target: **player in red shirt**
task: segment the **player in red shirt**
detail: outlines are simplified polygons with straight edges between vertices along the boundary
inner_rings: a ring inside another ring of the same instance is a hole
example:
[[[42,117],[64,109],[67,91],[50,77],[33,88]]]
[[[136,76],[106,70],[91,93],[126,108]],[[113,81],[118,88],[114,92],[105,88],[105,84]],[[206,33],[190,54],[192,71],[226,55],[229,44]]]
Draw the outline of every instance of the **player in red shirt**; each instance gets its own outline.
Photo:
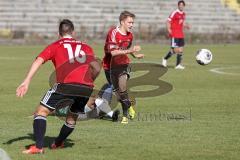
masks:
[[[33,126],[34,136],[37,144],[32,146],[22,153],[29,154],[44,153],[44,137],[46,129],[46,117],[53,111],[61,104],[69,105],[71,106],[68,112],[65,123],[62,127],[58,136],[55,140],[51,146],[52,149],[58,148],[62,148],[64,141],[71,133],[74,129],[79,112],[84,112],[84,108],[92,92],[93,86],[93,82],[99,73],[101,68],[99,63],[95,59],[95,57],[92,48],[86,44],[76,40],[72,37],[74,32],[74,25],[69,19],[65,19],[60,22],[59,27],[59,31],[60,39],[47,47],[41,52],[33,63],[26,77],[20,86],[16,89],[16,95],[19,97],[23,97],[27,92],[32,78],[43,63],[48,62],[46,61],[51,60],[55,67],[56,78],[56,82],[52,88],[45,94],[35,112]]]
[[[104,48],[105,55],[103,59],[103,67],[105,71],[105,74],[109,84],[113,85],[113,88],[122,106],[123,112],[123,118],[121,123],[126,124],[128,123],[128,113],[130,118],[134,118],[135,112],[132,106],[128,96],[127,87],[127,80],[129,77],[129,73],[130,71],[129,66],[130,60],[128,56],[129,54],[136,58],[142,58],[145,56],[142,54],[137,54],[141,49],[141,47],[137,45],[132,47],[133,35],[131,31],[133,26],[134,22],[135,15],[132,13],[127,11],[123,11],[119,17],[120,26],[110,28],[107,35]]]
[[[183,29],[185,28],[189,29],[189,25],[185,24],[185,17],[186,15],[184,11],[185,3],[183,0],[179,0],[181,1],[178,1],[178,9],[177,9],[171,13],[167,21],[167,28],[169,35],[169,36],[171,39],[171,49],[163,59],[162,61],[162,65],[165,67],[167,67],[167,61],[173,54],[177,54],[177,60],[175,69],[184,69],[185,67],[181,65],[182,58],[183,54],[184,40],[184,34]]]

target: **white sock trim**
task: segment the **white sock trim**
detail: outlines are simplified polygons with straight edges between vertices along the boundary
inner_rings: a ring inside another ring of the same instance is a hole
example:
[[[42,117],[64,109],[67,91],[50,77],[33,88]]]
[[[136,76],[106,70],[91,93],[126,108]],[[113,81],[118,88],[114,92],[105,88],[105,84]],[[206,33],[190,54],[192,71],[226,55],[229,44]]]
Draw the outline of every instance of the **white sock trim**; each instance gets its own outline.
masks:
[[[84,110],[85,113],[92,111],[92,107],[91,109],[86,103]]]
[[[100,98],[97,98],[95,101],[95,103],[97,107],[101,105],[103,102],[104,101]]]
[[[46,117],[42,116],[38,116],[34,117],[34,121],[35,120],[39,119],[46,120]]]
[[[64,125],[70,128],[75,128],[75,124],[70,124],[66,122],[65,121]]]
[[[112,117],[113,113],[113,111],[111,111],[106,114],[111,117]]]

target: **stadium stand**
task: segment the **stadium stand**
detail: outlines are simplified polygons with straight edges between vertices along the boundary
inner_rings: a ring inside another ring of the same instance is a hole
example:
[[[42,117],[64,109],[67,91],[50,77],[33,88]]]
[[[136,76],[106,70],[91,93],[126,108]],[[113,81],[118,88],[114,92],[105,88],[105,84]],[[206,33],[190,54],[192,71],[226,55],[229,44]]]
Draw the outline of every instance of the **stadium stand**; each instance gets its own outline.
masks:
[[[0,29],[9,29],[14,32],[24,32],[25,36],[33,33],[37,33],[46,37],[50,37],[56,34],[57,23],[58,23],[60,19],[69,18],[74,21],[76,27],[76,31],[87,38],[95,37],[96,38],[101,38],[104,34],[109,26],[113,24],[117,24],[118,15],[123,10],[129,10],[136,13],[137,17],[135,31],[137,33],[141,33],[144,39],[144,36],[155,35],[155,33],[162,33],[165,29],[165,22],[171,11],[173,11],[176,7],[177,0],[120,0],[122,1],[114,0],[73,0],[69,1],[61,0],[36,0],[32,1],[24,0],[8,0],[6,1],[0,1]],[[221,0],[186,0],[187,5],[186,10],[188,14],[187,21],[191,24],[192,28],[190,32],[210,34],[210,33],[217,34],[229,34],[240,33],[240,14],[236,11],[231,9]]]
[[[226,6],[230,7],[231,9],[236,10],[239,14],[240,12],[240,0],[222,0],[222,3]]]

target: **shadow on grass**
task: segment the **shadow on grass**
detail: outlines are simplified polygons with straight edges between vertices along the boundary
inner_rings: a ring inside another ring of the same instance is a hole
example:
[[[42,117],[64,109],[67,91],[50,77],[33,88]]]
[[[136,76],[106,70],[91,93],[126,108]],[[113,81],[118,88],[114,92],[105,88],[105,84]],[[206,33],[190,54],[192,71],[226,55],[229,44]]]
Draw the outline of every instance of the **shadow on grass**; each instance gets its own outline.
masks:
[[[168,65],[167,68],[175,69],[176,65]]]
[[[25,140],[33,140],[34,142],[34,137],[32,133],[29,133],[25,136],[23,136],[11,139],[3,143],[5,145],[9,145],[15,142]],[[52,137],[46,136],[44,138],[44,147],[46,147],[50,148],[51,143],[52,144],[56,137]],[[72,147],[74,145],[73,140],[69,139],[66,139],[64,142],[64,148]],[[34,144],[31,144],[29,145],[24,146],[27,148],[32,145]]]

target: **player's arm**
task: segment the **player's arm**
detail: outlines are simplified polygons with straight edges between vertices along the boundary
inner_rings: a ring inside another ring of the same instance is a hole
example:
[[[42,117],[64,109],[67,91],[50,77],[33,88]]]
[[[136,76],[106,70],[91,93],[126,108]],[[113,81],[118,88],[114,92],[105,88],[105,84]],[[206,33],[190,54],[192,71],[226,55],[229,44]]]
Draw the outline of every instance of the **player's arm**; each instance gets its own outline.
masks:
[[[144,54],[136,53],[134,54],[130,54],[135,58],[141,59],[144,58]]]
[[[101,64],[102,64],[100,59],[97,59],[95,60],[90,63],[91,71],[91,76],[93,77],[91,77],[94,81],[96,79],[99,74],[101,70],[102,66]]]
[[[191,28],[189,24],[185,22],[184,21],[184,26],[183,24],[184,28],[189,29]]]
[[[141,48],[139,45],[135,45],[137,46],[132,47],[136,49],[133,49],[137,51],[129,54],[133,55],[132,56],[132,57],[137,58],[139,59],[144,58],[144,54],[140,54],[136,52],[138,52],[142,49]]]
[[[173,35],[172,34],[172,30],[171,27],[172,29],[171,23],[175,18],[176,14],[175,13],[177,12],[172,12],[168,18],[166,22],[166,25],[169,36]]]
[[[116,49],[111,51],[111,55],[113,56],[124,55],[129,54],[133,54],[140,51],[141,49],[141,47],[139,46],[135,46],[131,48],[126,50]]]
[[[114,56],[123,55],[130,54],[135,52],[134,48],[129,48],[131,49],[124,50],[118,49],[111,51],[111,55]]]
[[[29,85],[33,77],[37,71],[44,62],[43,58],[39,57],[32,63],[32,66],[30,68],[29,72],[28,72],[26,77],[22,83],[20,84],[16,90],[16,96],[18,97],[22,97],[27,93]]]
[[[168,19],[166,23],[168,34],[171,35],[172,34],[171,25],[171,21]]]

